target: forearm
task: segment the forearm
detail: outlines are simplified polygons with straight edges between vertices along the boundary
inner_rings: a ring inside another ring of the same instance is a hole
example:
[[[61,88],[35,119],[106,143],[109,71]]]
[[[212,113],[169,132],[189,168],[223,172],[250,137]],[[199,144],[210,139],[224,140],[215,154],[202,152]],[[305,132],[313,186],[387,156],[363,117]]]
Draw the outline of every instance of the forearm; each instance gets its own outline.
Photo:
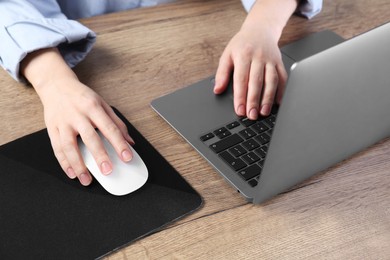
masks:
[[[27,55],[25,59],[21,63],[21,69],[20,71],[33,86],[43,102],[48,98],[45,94],[50,87],[57,84],[54,82],[63,80],[64,81],[68,79],[77,79],[77,77],[73,71],[66,63],[56,48],[48,48],[33,52]]]
[[[258,0],[253,6],[248,15],[241,28],[269,28],[276,40],[279,39],[286,24],[289,19],[296,9],[298,4],[298,0]]]
[[[21,0],[0,0],[0,66],[4,68],[15,80],[22,80],[20,68],[21,62],[26,59],[26,55],[34,53],[38,53],[46,49],[57,47],[60,51],[63,58],[69,67],[73,67],[86,57],[95,42],[96,37],[95,33],[77,21],[70,20],[62,13],[61,9],[56,0],[37,1]]]

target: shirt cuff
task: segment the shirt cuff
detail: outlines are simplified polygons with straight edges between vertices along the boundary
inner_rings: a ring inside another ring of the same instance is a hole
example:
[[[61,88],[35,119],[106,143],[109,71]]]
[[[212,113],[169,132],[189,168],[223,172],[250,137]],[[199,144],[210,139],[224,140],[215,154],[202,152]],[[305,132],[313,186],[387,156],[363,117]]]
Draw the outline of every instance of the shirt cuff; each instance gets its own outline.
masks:
[[[322,10],[322,7],[323,1],[313,0],[302,0],[298,7],[297,8],[296,13],[305,17],[309,19],[313,18],[316,15]]]
[[[321,11],[322,7],[322,0],[301,0],[297,8],[295,13],[303,16],[309,19],[313,18],[316,15]],[[241,0],[241,1],[245,9],[248,13],[256,1],[255,0]],[[257,1],[261,1],[262,0],[257,0]]]
[[[76,21],[63,19],[51,19],[43,18],[34,20],[21,20],[13,23],[0,29],[0,39],[2,39],[0,51],[0,64],[13,78],[19,81],[23,80],[19,72],[20,66],[20,62],[25,58],[28,53],[41,49],[53,47],[57,47],[68,65],[72,68],[79,63],[88,54],[96,40],[96,34],[81,24]]]

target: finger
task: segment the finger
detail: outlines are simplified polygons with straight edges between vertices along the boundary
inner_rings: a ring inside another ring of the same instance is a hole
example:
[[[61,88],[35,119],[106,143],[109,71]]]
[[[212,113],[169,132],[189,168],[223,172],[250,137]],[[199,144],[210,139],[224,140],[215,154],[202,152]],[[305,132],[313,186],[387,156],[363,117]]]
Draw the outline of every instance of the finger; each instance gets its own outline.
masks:
[[[260,113],[264,116],[268,116],[269,115],[274,101],[279,79],[275,65],[268,63],[265,67],[265,81],[262,99],[261,104],[261,109]]]
[[[233,62],[229,53],[226,49],[222,55],[219,61],[219,63],[215,78],[215,82],[214,91],[215,94],[220,94],[225,91],[229,83],[232,70],[233,70]]]
[[[134,145],[135,143],[132,137],[129,135],[128,130],[126,125],[116,114],[113,110],[107,103],[103,102],[103,107],[106,112],[108,115],[114,122],[117,125],[123,136],[131,145]]]
[[[89,122],[84,123],[84,128],[79,130],[80,137],[97,164],[102,174],[107,175],[112,172],[112,164],[110,159],[106,151],[103,143],[100,137],[96,131]]]
[[[57,129],[53,130],[48,129],[48,133],[53,150],[55,156],[61,167],[68,177],[72,179],[76,178],[76,174],[71,166],[62,150],[60,139],[60,137]]]
[[[95,125],[107,139],[113,147],[118,155],[122,161],[126,162],[132,160],[132,153],[127,142],[118,126],[116,124],[101,106],[100,108],[96,110],[91,119]]]
[[[248,81],[250,68],[251,64],[250,65],[250,60],[243,57],[240,57],[235,61],[235,65],[233,78],[234,100],[234,105],[237,116],[245,116],[246,112],[246,104],[248,85]]]
[[[277,91],[276,96],[276,101],[279,105],[281,103],[283,95],[284,95],[285,89],[287,83],[288,75],[283,64],[278,64],[276,67],[279,77],[279,82]]]
[[[251,65],[249,79],[248,87],[247,104],[246,108],[247,112],[248,118],[252,120],[256,120],[258,118],[260,105],[260,100],[263,87],[263,85],[264,79],[263,81],[264,73],[264,64],[260,62],[253,61]]]
[[[80,153],[78,148],[77,141],[76,133],[69,128],[63,128],[62,132],[59,132],[60,135],[62,151],[63,151],[67,159],[75,174],[79,180],[82,185],[87,186],[92,182],[92,178],[87,170]]]

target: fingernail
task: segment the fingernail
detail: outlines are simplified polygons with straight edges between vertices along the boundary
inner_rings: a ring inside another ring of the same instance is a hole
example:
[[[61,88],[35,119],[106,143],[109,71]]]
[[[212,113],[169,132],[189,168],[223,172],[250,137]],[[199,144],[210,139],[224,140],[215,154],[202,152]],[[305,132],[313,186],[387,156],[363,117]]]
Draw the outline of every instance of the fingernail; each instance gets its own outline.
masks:
[[[215,94],[220,94],[221,92],[219,85],[217,85],[215,84],[213,88],[214,95]]]
[[[245,109],[244,105],[239,105],[237,109],[237,114],[240,116],[244,116],[245,114]]]
[[[252,108],[249,113],[249,118],[253,120],[256,120],[258,115],[258,113],[257,109],[253,108]]]
[[[73,179],[77,176],[76,175],[74,171],[71,167],[69,167],[66,172],[69,178]]]
[[[127,162],[131,160],[132,159],[132,155],[129,150],[126,150],[126,149],[122,151],[122,159]]]
[[[265,116],[269,115],[271,107],[269,104],[266,104],[262,106],[261,110],[261,114]]]
[[[105,161],[101,163],[101,172],[105,175],[107,175],[111,173],[112,172],[112,168],[110,164],[107,162]]]
[[[136,144],[135,143],[135,141],[129,136],[131,135],[127,135],[127,141],[132,145]]]
[[[91,180],[91,178],[88,174],[84,173],[82,173],[79,177],[79,179],[82,185],[86,186],[90,184]]]

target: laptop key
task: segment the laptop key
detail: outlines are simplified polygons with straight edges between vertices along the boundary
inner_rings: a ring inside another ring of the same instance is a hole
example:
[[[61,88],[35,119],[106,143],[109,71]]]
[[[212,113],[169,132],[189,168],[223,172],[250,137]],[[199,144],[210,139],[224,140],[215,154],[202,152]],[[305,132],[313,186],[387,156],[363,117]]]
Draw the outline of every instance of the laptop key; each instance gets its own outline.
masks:
[[[221,152],[219,155],[233,170],[237,171],[247,166],[244,161],[238,158],[233,157],[228,151],[223,151],[225,152]]]
[[[266,154],[268,150],[268,144],[261,146],[261,150],[263,150]]]
[[[251,187],[253,187],[257,186],[258,182],[256,179],[256,178],[249,180],[248,182]]]
[[[271,128],[274,127],[276,121],[276,117],[273,115],[270,116],[264,120]]]
[[[229,149],[228,151],[236,157],[239,157],[244,154],[248,152],[240,145],[237,145],[235,146],[234,147]]]
[[[250,139],[252,137],[256,135],[256,133],[252,130],[249,128],[242,130],[239,132],[240,135],[246,139]]]
[[[240,174],[246,181],[253,178],[261,173],[261,168],[256,164],[254,164],[246,168],[239,171]]]
[[[252,164],[260,160],[260,156],[259,158],[255,153],[251,152],[249,152],[249,153],[242,156],[241,159],[243,159],[246,163],[250,165],[251,164]]]
[[[249,152],[250,151],[259,147],[260,146],[255,140],[251,139],[249,139],[242,143],[242,147],[243,145],[245,149],[246,148]]]
[[[255,137],[256,141],[257,141],[262,145],[263,145],[269,142],[270,140],[270,136],[268,134],[264,133],[262,134],[261,134]]]
[[[246,127],[248,127],[257,122],[252,120],[251,120],[247,118],[243,118],[239,119],[239,120],[243,126],[244,125]]]
[[[232,129],[240,125],[239,122],[235,121],[225,126],[229,129]]]
[[[259,122],[250,127],[253,129],[253,130],[259,134],[264,132],[268,130],[270,128],[267,126],[262,122]]]
[[[228,131],[222,132],[224,133],[217,134],[217,136],[218,138],[222,139],[226,137],[231,135],[231,132],[227,130]]]
[[[227,131],[228,130],[224,127],[222,127],[214,131],[214,134],[217,135],[221,134]]]
[[[215,135],[212,133],[208,133],[200,137],[200,140],[204,142],[214,137]]]
[[[264,161],[266,160],[262,160],[258,162],[259,167],[263,168],[264,165]]]
[[[262,158],[265,158],[266,157],[266,153],[262,148],[262,147],[258,148],[253,151]]]
[[[214,152],[219,153],[222,151],[227,149],[238,144],[243,141],[243,138],[241,137],[237,134],[233,134],[233,135],[227,137],[215,143],[210,145],[210,147]]]

